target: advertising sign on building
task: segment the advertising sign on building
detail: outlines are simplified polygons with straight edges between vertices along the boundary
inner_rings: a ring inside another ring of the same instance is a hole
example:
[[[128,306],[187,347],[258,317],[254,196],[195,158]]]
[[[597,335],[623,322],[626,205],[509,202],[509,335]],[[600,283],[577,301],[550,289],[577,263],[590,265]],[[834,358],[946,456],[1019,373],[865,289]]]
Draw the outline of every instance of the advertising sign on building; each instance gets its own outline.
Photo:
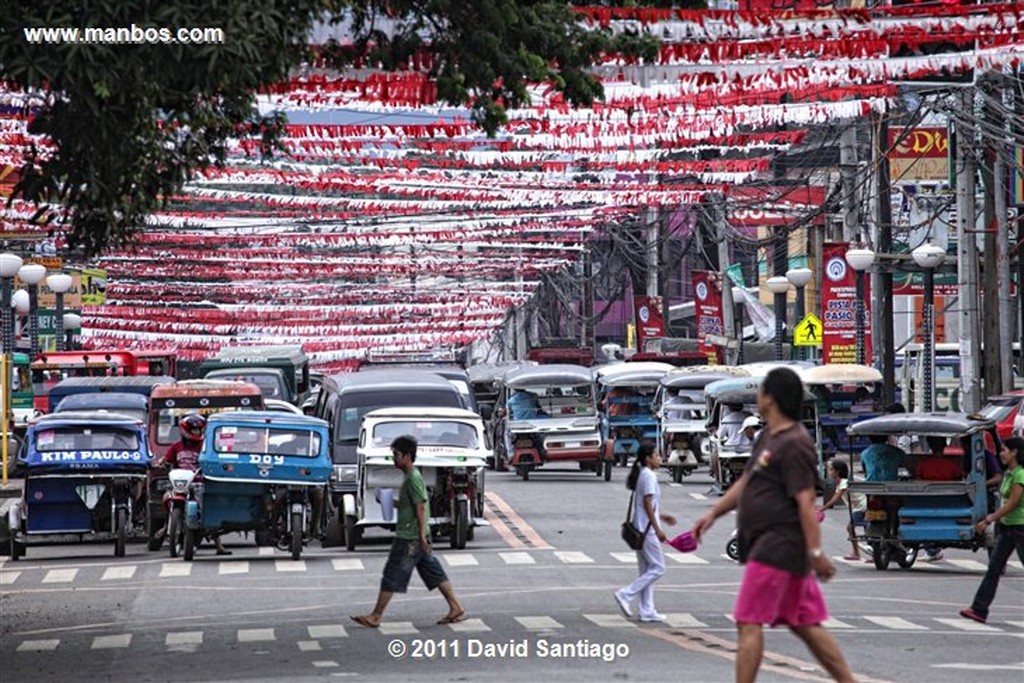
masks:
[[[634,297],[634,310],[637,339],[637,349],[644,350],[646,340],[665,336],[665,326],[662,308],[662,301],[661,297],[643,295]]]
[[[890,176],[893,183],[908,182],[947,182],[949,177],[949,136],[946,127],[920,127],[909,130],[897,144],[901,130],[890,129],[889,142],[891,150],[889,154]]]
[[[698,333],[698,339],[701,345],[701,351],[707,354],[710,359],[716,362],[722,362],[721,348],[709,342],[708,336],[713,335],[721,337],[725,335],[721,293],[716,275],[707,271],[692,271],[692,282],[694,290],[695,304],[695,311]]]
[[[81,302],[83,306],[88,306],[103,305],[105,302],[105,294],[107,278],[107,272],[102,269],[87,268],[81,271]]]
[[[822,354],[824,363],[853,363],[857,362],[856,343],[856,304],[857,300],[856,283],[857,273],[844,258],[850,244],[844,243],[824,243],[823,248],[821,282],[822,328]],[[864,301],[865,339],[865,360],[870,363],[871,355],[871,303],[870,278],[865,277]]]

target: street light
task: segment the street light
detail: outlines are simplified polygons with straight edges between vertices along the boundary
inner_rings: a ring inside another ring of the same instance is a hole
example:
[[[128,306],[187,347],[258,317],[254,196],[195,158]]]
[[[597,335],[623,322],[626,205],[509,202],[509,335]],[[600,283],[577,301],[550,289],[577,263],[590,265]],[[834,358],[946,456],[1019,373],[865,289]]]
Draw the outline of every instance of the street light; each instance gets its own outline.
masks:
[[[68,313],[63,315],[63,326],[66,331],[67,341],[67,349],[74,350],[75,348],[74,338],[77,331],[81,330],[82,320],[80,315],[73,313]]]
[[[922,375],[923,393],[923,406],[924,412],[932,412],[934,405],[934,388],[933,384],[934,370],[934,269],[943,263],[945,256],[945,250],[938,246],[931,244],[922,244],[911,252],[914,261],[924,272],[924,297],[923,314],[924,346],[924,362]]]
[[[863,365],[867,363],[866,354],[865,323],[865,284],[866,270],[875,263],[876,254],[868,248],[856,247],[848,250],[845,256],[848,263],[856,272],[856,299],[855,303],[856,323],[856,345],[857,363]]]
[[[775,359],[779,361],[783,360],[783,350],[786,295],[790,286],[789,280],[784,276],[773,276],[766,281],[766,286],[774,295],[775,325]]]
[[[56,351],[65,351],[63,322],[64,308],[64,294],[72,288],[73,281],[71,276],[63,273],[57,273],[46,277],[47,286],[55,293],[55,331]]]
[[[796,325],[801,323],[806,314],[805,309],[805,288],[812,279],[813,273],[809,268],[803,267],[788,270],[786,274],[786,278],[796,289],[795,315]],[[801,346],[798,349],[798,356],[799,360],[805,360],[806,354],[805,347]]]
[[[3,352],[9,354],[13,352],[14,322],[11,301],[13,282],[23,264],[22,258],[12,253],[2,253],[0,257],[0,286],[1,290],[0,294],[2,309],[2,338]]]
[[[39,322],[38,299],[38,285],[46,276],[46,267],[39,264],[27,264],[22,266],[18,273],[19,278],[28,286],[29,307],[28,314],[28,334],[30,341],[30,360],[34,360],[39,355]]]

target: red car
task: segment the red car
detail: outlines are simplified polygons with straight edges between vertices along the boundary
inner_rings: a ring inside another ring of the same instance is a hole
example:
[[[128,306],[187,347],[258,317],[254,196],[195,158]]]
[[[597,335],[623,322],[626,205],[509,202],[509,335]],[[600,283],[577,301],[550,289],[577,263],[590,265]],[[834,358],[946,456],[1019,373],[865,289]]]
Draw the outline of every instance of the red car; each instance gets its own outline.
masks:
[[[982,408],[981,413],[987,418],[994,420],[997,426],[997,432],[1000,439],[1004,440],[1014,435],[1024,435],[1024,389],[990,398],[989,402]],[[986,447],[993,448],[990,437],[986,435]]]

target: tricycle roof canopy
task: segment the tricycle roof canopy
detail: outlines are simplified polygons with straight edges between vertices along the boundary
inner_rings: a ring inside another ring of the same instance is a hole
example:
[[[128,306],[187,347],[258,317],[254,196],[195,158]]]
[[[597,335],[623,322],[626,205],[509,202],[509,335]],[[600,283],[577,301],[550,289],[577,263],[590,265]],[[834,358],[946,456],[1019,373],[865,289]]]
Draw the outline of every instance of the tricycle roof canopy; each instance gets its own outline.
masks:
[[[98,411],[70,411],[58,413],[52,413],[38,417],[32,421],[32,425],[50,427],[60,425],[100,425],[109,426],[114,425],[136,427],[142,424],[140,420],[133,417],[112,412]]]
[[[828,364],[805,368],[798,370],[802,380],[808,385],[841,384],[876,383],[882,381],[882,375],[879,370],[871,366],[856,364]]]
[[[516,368],[508,372],[503,379],[504,384],[512,388],[520,388],[532,386],[567,386],[587,384],[592,384],[593,380],[591,370],[583,366],[566,364],[554,364],[532,367],[526,367]]]
[[[724,403],[742,403],[747,404],[754,403],[763,380],[760,376],[749,378],[730,378],[716,381],[709,384],[704,389],[706,397]],[[807,402],[816,400],[813,394],[804,387],[804,401]]]
[[[816,365],[813,361],[766,361],[749,363],[738,366],[746,370],[751,377],[765,377],[771,370],[782,367],[790,368],[796,372],[800,373],[801,369],[813,367]]]
[[[533,361],[508,361],[504,362],[473,365],[468,368],[469,378],[472,383],[478,383],[493,382],[500,379],[511,370],[521,367],[535,367],[539,364]]]
[[[481,419],[478,414],[468,410],[452,408],[417,407],[380,408],[369,412],[364,416],[364,420],[374,418],[416,419],[423,418],[472,420],[477,421]]]
[[[73,377],[65,379],[54,386],[53,390],[83,387],[95,388],[96,392],[110,391],[114,392],[119,391],[126,387],[150,387],[158,385],[169,385],[175,383],[175,378],[167,376],[107,376],[103,377]]]
[[[213,427],[221,423],[243,423],[259,425],[268,425],[276,427],[292,427],[296,426],[327,429],[329,425],[325,420],[311,416],[287,413],[275,411],[229,411],[214,414],[208,417],[208,427]]]
[[[657,362],[623,362],[603,365],[594,369],[594,375],[601,379],[618,374],[646,372],[651,373],[659,373],[663,375],[675,369],[675,366],[667,363]]]
[[[612,387],[656,387],[665,376],[665,372],[657,371],[640,370],[635,372],[621,372],[597,377],[599,381],[603,386]]]
[[[726,373],[704,368],[702,372],[694,372],[682,374],[670,373],[661,378],[661,384],[668,388],[691,389],[702,389],[714,382],[731,378],[740,378],[748,375],[745,370],[735,373],[730,372]],[[730,366],[722,366],[727,369]],[[738,370],[740,368],[732,368]]]
[[[277,346],[235,346],[221,348],[214,360],[224,361],[245,362],[253,364],[273,360],[287,360],[299,365],[309,360],[300,346]]]
[[[956,437],[964,436],[994,427],[995,423],[979,415],[948,412],[934,413],[904,413],[884,415],[851,424],[847,429],[850,434],[859,436],[870,435],[901,435],[905,434],[923,436]]]

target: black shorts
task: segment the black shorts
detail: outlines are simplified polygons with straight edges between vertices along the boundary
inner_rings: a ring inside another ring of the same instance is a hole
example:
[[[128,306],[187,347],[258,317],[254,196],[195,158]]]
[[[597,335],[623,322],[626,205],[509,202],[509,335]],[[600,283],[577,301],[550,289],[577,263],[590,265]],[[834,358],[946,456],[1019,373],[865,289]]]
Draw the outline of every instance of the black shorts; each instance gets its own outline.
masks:
[[[432,590],[448,579],[444,570],[437,558],[431,553],[426,553],[422,550],[419,540],[396,539],[392,543],[388,559],[383,571],[381,590],[396,593],[405,593],[414,569],[418,572],[428,590]]]

